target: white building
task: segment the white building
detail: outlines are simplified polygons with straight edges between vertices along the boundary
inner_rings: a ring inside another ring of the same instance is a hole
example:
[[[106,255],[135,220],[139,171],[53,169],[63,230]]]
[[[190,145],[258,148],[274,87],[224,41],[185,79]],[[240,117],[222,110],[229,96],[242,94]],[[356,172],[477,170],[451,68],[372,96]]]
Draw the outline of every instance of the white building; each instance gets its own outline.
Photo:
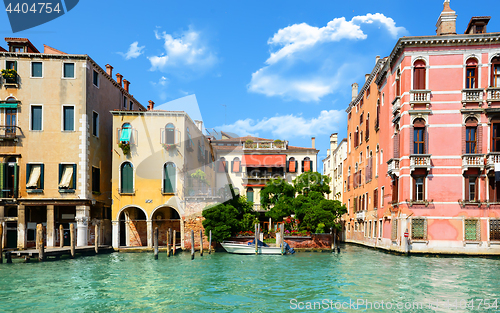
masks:
[[[323,164],[323,175],[327,176],[331,179],[330,183],[330,187],[331,193],[327,195],[327,199],[333,200],[337,200],[342,201],[343,187],[342,170],[344,161],[347,157],[347,139],[344,138],[339,144],[338,141],[338,136],[336,132],[330,136],[330,149],[327,150],[327,157],[322,160]]]

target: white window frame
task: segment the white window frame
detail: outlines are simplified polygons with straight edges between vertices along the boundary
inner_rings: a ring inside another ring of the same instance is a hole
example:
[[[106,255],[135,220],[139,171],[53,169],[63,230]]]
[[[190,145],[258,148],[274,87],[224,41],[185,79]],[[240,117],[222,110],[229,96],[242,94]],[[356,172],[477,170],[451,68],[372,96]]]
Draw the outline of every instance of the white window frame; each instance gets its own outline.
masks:
[[[43,124],[44,116],[44,111],[43,104],[30,104],[29,119],[29,130],[31,131],[38,132],[42,132],[44,129],[44,122]],[[33,130],[32,127],[32,107],[34,106],[38,106],[42,107],[41,127],[41,130]]]
[[[381,187],[380,200],[380,208],[383,208],[384,206],[384,196],[385,186],[383,186]]]
[[[133,173],[132,182],[133,187],[132,192],[133,190],[132,194],[135,194],[135,184],[136,170],[133,162],[129,161],[130,160],[126,160],[119,164],[118,171],[118,186],[119,194],[122,194],[129,195],[129,193],[124,193],[122,192],[121,177],[122,172],[121,172],[123,164],[126,163],[130,163],[132,166]]]
[[[30,61],[30,78],[39,79],[43,79],[44,77],[44,62],[40,61]],[[42,76],[40,77],[34,77],[33,75],[33,71],[32,64],[35,63],[41,63],[42,65]]]
[[[62,62],[61,69],[61,79],[72,80],[76,79],[76,63],[74,62]],[[64,74],[64,64],[73,64],[74,66],[74,76],[72,77],[65,77]]]
[[[67,104],[63,104],[61,107],[61,131],[64,132],[75,132],[76,130],[76,121],[75,117],[76,117],[75,105]],[[65,130],[64,127],[64,108],[67,107],[73,107],[73,114],[74,112],[73,121],[73,130]],[[43,108],[42,110],[42,115],[43,113]]]

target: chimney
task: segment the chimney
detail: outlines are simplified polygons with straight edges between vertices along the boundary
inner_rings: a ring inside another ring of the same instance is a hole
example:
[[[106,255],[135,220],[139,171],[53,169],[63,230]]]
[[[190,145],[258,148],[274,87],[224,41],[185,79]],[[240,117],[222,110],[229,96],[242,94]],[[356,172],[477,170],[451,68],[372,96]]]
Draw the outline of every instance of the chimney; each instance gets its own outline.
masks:
[[[380,58],[380,57],[378,54],[376,57],[376,64],[377,64]]]
[[[315,149],[315,137],[313,137],[311,138],[312,142],[312,148]]]
[[[332,152],[337,148],[338,142],[338,135],[339,134],[335,133],[330,136],[330,149]]]
[[[440,15],[436,24],[437,30],[436,28],[436,33],[438,36],[445,35],[456,35],[456,22],[457,16],[454,11],[450,8],[450,0],[444,0],[444,6],[443,10]]]
[[[327,149],[327,157],[330,156],[330,149]]]
[[[365,83],[367,81],[370,76],[370,74],[365,74]]]
[[[358,95],[358,85],[359,84],[355,83],[351,85],[352,87],[352,101],[354,101],[354,100]]]
[[[194,121],[198,129],[203,133],[203,122],[198,120],[196,120]]]
[[[116,75],[116,79],[117,83],[121,86],[120,87],[122,86],[122,81],[123,75],[122,75],[118,73]]]
[[[151,100],[148,101],[149,105],[147,106],[147,110],[149,111],[154,109],[154,105],[155,103]],[[127,80],[124,80],[124,84],[125,82]]]
[[[112,77],[112,73],[113,67],[111,65],[107,64],[106,65],[106,71],[109,76]]]
[[[128,80],[124,79],[123,82],[125,91],[128,92],[129,92],[129,88],[130,82]]]

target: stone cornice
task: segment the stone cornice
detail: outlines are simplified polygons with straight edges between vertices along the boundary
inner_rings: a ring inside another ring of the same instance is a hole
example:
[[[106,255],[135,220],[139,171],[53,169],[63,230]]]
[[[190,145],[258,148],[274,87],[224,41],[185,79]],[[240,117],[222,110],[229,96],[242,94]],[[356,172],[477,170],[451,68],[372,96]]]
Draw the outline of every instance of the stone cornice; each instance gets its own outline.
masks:
[[[353,100],[351,102],[346,110],[347,113],[349,113],[352,107],[360,101],[364,96],[364,94],[366,90],[370,85],[374,78],[378,73],[382,66],[386,61],[385,57],[378,60],[369,77],[365,82],[363,86],[359,92],[356,98]]]

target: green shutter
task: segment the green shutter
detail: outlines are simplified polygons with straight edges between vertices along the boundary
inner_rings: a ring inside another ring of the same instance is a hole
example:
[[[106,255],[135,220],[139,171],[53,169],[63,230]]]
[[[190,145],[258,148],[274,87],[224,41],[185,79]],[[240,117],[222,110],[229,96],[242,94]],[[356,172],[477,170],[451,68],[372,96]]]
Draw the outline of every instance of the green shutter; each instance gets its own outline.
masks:
[[[30,176],[31,170],[32,165],[30,164],[26,164],[26,184],[28,184]]]
[[[295,161],[295,172],[293,173],[297,173],[298,171],[298,161]]]
[[[44,164],[41,164],[40,167],[41,167],[40,180],[40,187],[43,191],[44,187]]]
[[[310,170],[311,172],[315,172],[315,170],[313,168],[313,161],[310,161]]]
[[[0,163],[0,197],[3,198],[5,197],[3,190],[4,190],[5,182],[5,169],[6,163]]]
[[[130,163],[126,163],[122,166],[121,179],[121,192],[124,193],[133,193],[133,169]]]
[[[289,172],[289,161],[286,161],[286,172]]]
[[[75,164],[73,164],[73,188],[71,188],[76,190],[77,188],[76,189],[77,184],[76,186],[77,169],[77,165]]]
[[[301,161],[301,167],[302,165],[301,171],[304,172],[304,161]]]
[[[61,180],[63,173],[63,164],[59,164],[59,178],[57,184],[58,186],[61,182]]]
[[[16,164],[14,164],[14,184],[13,188],[14,198],[17,198],[18,196],[18,192],[19,174],[19,167],[16,162]]]

